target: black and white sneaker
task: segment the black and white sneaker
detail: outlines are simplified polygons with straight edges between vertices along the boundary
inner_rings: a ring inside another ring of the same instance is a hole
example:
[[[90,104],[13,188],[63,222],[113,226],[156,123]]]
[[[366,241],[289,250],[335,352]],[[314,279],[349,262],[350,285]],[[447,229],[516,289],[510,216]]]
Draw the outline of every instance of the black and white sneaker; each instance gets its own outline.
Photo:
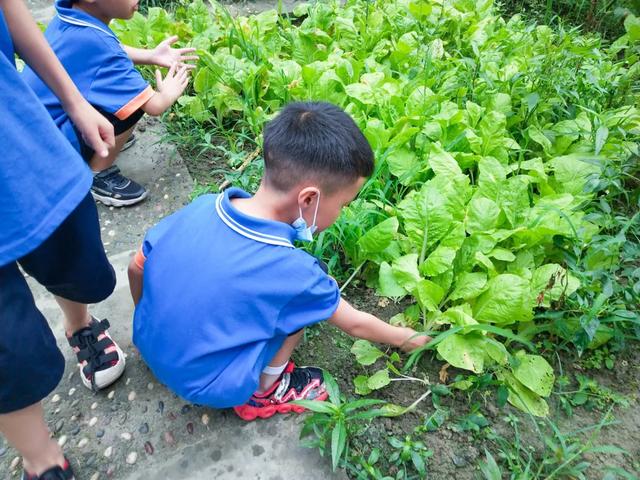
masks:
[[[30,474],[24,471],[22,476],[22,480],[74,480],[74,474],[68,460],[65,457],[65,462],[64,466],[56,466],[46,471],[39,476]]]
[[[118,207],[133,205],[145,199],[148,193],[144,187],[122,175],[119,168],[114,165],[94,175],[91,191],[94,199],[106,205]]]
[[[132,133],[126,141],[121,149],[121,152],[126,150],[133,146],[136,143],[137,139],[135,135],[135,134]]]

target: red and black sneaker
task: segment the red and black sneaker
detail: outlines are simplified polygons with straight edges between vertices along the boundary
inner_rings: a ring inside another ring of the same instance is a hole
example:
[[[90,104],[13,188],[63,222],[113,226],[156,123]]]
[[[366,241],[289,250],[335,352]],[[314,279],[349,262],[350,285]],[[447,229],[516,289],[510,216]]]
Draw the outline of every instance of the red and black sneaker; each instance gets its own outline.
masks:
[[[300,413],[304,411],[303,407],[290,403],[297,400],[315,400],[320,401],[328,399],[328,393],[325,388],[322,369],[314,367],[295,367],[294,363],[290,361],[278,380],[265,392],[260,394],[254,393],[245,405],[233,407],[237,415],[244,420],[251,421],[257,418],[268,418],[278,413]]]
[[[65,461],[63,466],[56,466],[46,471],[38,476],[29,474],[25,471],[23,471],[22,480],[74,480],[74,474],[69,462],[65,457]]]

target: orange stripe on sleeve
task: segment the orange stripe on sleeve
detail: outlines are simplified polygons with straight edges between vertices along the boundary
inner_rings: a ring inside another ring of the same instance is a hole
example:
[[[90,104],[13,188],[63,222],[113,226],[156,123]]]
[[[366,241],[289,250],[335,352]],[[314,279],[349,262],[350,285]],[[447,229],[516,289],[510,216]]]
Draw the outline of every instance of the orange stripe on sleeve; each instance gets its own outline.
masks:
[[[149,86],[115,113],[115,116],[120,120],[125,120],[136,111],[146,103],[155,93],[155,92],[151,86]]]
[[[144,270],[144,265],[146,261],[146,257],[144,255],[141,248],[136,253],[134,257],[134,261],[135,265],[141,269],[139,270]]]

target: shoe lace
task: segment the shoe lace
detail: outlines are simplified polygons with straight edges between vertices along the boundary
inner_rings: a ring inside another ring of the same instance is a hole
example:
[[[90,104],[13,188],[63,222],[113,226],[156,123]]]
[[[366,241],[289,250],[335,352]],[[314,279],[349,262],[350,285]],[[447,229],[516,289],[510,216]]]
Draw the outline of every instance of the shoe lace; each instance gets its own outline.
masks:
[[[112,183],[116,187],[121,187],[128,182],[128,179],[120,173],[120,169],[117,166],[113,166],[102,172],[101,179],[108,183]]]
[[[86,365],[83,368],[83,373],[90,378],[92,390],[94,393],[98,391],[95,381],[95,373],[114,360],[113,358],[116,354],[113,352],[105,355],[105,349],[113,345],[112,340],[106,337],[101,340],[97,339],[109,326],[109,322],[105,319],[100,322],[95,321],[90,325],[73,334],[70,341],[71,345],[79,349],[77,354],[79,362],[86,361]]]

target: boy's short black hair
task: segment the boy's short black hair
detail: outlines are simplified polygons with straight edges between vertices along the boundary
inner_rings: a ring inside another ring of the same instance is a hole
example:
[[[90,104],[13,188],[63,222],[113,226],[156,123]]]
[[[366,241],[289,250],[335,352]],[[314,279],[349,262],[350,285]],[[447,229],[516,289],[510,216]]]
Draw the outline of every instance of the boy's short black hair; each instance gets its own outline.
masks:
[[[305,179],[318,181],[325,191],[332,191],[351,183],[362,177],[370,177],[374,168],[374,156],[368,141],[350,116],[337,106],[324,102],[296,102],[287,105],[277,116],[266,125],[264,133],[265,182],[279,191],[287,191]]]

